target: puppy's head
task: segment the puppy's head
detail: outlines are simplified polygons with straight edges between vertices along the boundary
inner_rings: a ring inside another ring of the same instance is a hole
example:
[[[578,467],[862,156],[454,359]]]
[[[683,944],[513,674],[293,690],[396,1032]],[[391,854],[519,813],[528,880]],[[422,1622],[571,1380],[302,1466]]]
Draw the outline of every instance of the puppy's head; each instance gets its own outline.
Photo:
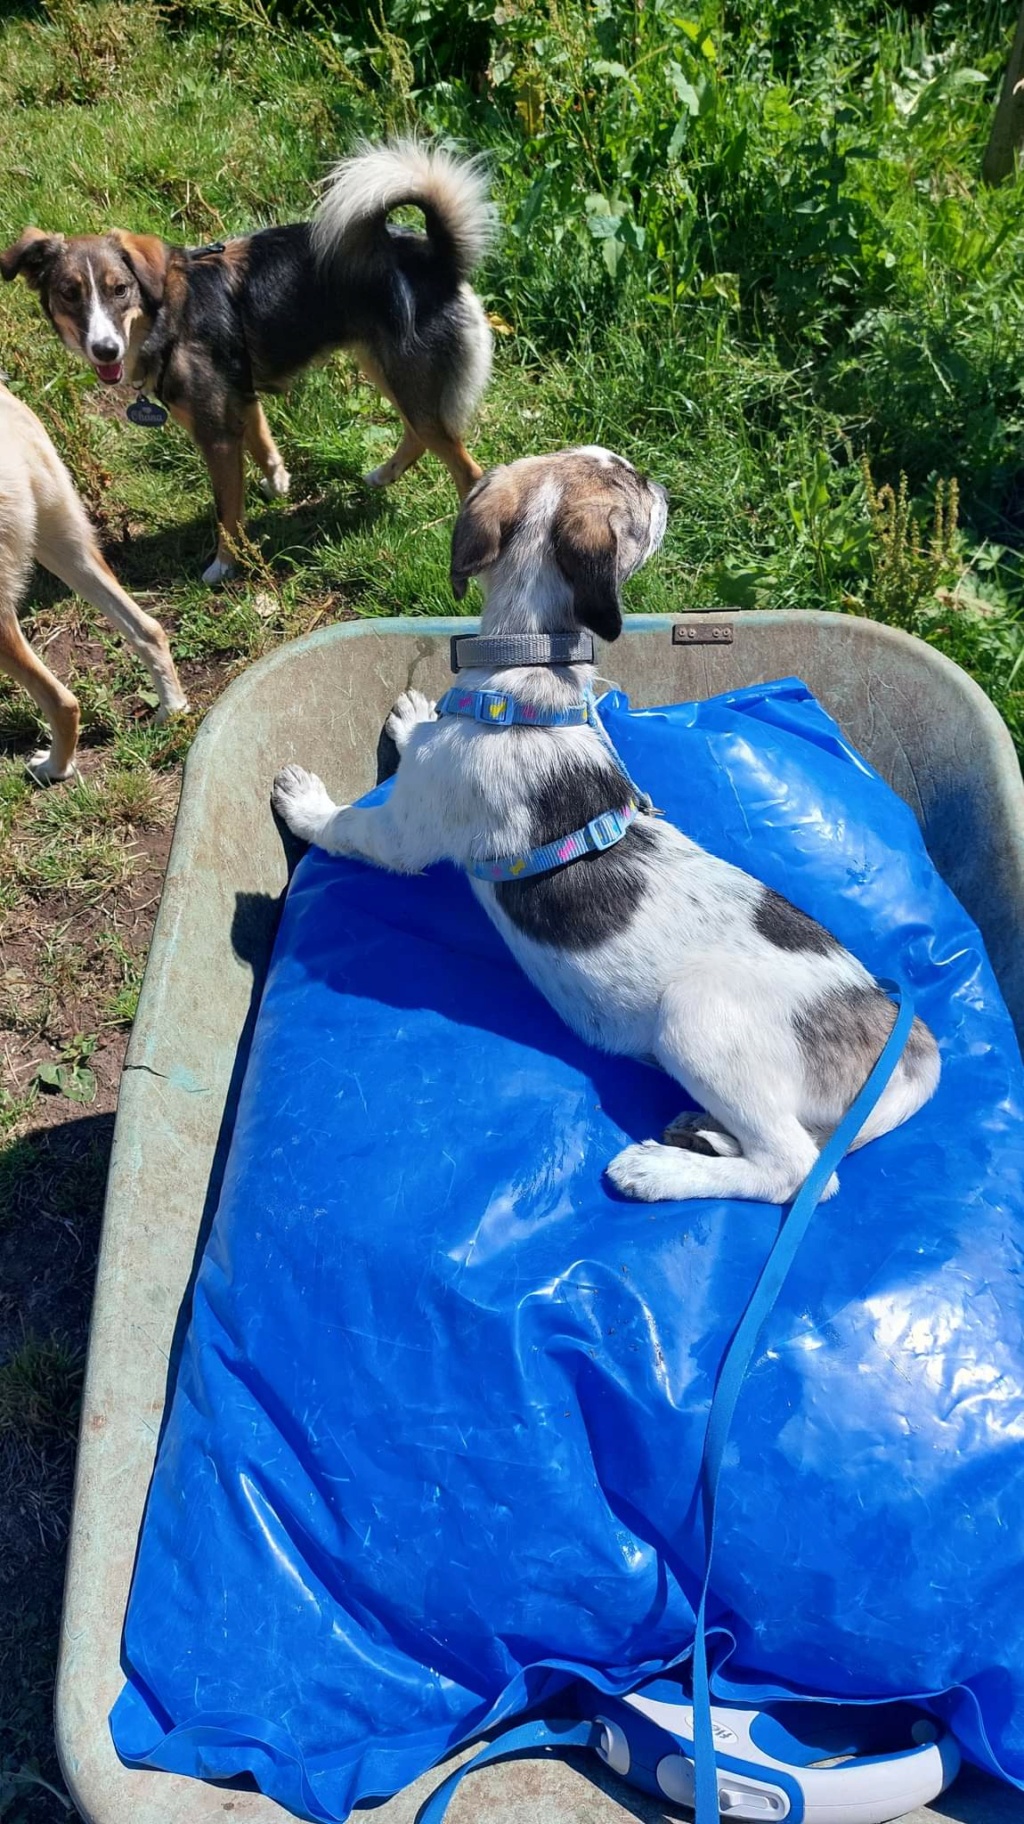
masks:
[[[121,381],[133,329],[153,322],[163,294],[169,248],[156,237],[132,235],[118,230],[99,236],[64,237],[28,227],[17,241],[0,253],[0,273],[7,282],[21,275],[37,294],[66,347],[86,360],[107,385]]]
[[[641,475],[629,462],[609,451],[589,446],[522,460],[486,473],[464,501],[452,536],[451,583],[456,599],[464,599],[469,577],[485,574],[489,597],[500,587],[503,596],[529,595],[531,607],[547,632],[578,624],[606,640],[615,640],[622,628],[620,587],[660,545],[666,526],[667,500],[664,488]]]

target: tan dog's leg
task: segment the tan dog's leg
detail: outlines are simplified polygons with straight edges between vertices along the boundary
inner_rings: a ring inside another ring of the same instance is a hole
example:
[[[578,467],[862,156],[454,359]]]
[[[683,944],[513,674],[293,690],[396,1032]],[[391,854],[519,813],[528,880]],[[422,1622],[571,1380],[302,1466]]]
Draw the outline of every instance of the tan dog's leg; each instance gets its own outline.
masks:
[[[166,634],[160,625],[143,611],[122,588],[100,552],[83,507],[68,478],[62,472],[61,483],[40,508],[36,532],[35,554],[38,561],[89,603],[101,610],[140,658],[150,674],[159,699],[158,722],[187,707],[187,701],[174,667]]]
[[[403,416],[404,433],[401,443],[389,459],[363,478],[369,486],[381,487],[390,485],[415,464],[425,452],[427,445]]]
[[[267,499],[287,496],[290,486],[290,476],[274,441],[261,404],[257,401],[246,409],[244,439],[246,449],[262,472],[261,491]]]
[[[28,763],[31,775],[41,783],[55,783],[73,775],[79,725],[79,708],[76,698],[53,675],[31,649],[24,637],[17,618],[15,601],[0,601],[0,669],[16,680],[31,696],[50,728],[51,744],[49,751],[41,750]]]
[[[422,428],[420,434],[427,448],[441,459],[450,473],[460,500],[464,500],[483,471],[467,451],[460,438],[448,435],[445,431]]]
[[[359,347],[355,352],[363,372],[398,411],[404,426],[403,440],[391,458],[364,478],[368,484],[378,486],[388,485],[399,478],[427,450],[439,457],[448,469],[461,502],[484,471],[470,455],[459,437],[446,432],[438,426],[415,421],[407,413],[377,362],[367,348]]]
[[[364,374],[398,412],[403,425],[403,437],[397,449],[385,463],[364,476],[367,485],[377,487],[389,486],[415,464],[426,451],[427,445],[424,439],[414,427],[399,403],[383,372],[367,348],[359,348],[354,351]]]
[[[200,446],[208,467],[213,487],[218,525],[218,543],[216,557],[203,573],[203,581],[214,586],[235,572],[237,542],[243,527],[244,490],[243,439],[225,436],[203,442]]]

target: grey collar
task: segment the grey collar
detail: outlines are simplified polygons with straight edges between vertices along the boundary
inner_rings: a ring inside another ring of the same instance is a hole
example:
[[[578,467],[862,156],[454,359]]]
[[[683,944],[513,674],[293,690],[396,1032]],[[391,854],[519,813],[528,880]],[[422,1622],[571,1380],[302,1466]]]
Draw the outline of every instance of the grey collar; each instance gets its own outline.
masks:
[[[595,644],[591,633],[548,635],[534,634],[487,637],[473,636],[453,636],[451,640],[451,669],[455,673],[465,669],[495,669],[518,666],[550,666],[577,663],[593,664],[595,657]]]

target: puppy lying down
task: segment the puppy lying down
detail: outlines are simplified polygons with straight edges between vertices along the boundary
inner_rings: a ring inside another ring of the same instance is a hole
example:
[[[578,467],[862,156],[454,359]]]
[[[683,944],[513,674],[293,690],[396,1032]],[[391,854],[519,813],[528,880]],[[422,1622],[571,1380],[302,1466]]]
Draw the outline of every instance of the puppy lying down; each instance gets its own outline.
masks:
[[[793,1197],[874,1064],[896,1016],[893,1004],[866,969],[824,928],[752,877],[717,858],[652,813],[605,738],[592,706],[593,634],[612,641],[622,630],[619,588],[661,544],[668,512],[665,491],[609,450],[586,447],[523,460],[487,473],[468,494],[454,529],[451,576],[457,599],[477,575],[486,595],[479,639],[461,641],[459,685],[435,707],[413,689],[400,696],[387,725],[400,751],[399,769],[388,801],[374,808],[336,807],[319,779],[292,765],[273,782],[273,805],[296,836],[399,872],[417,872],[442,859],[467,869],[475,892],[527,974],[575,1032],[599,1047],[661,1065],[705,1112],[683,1112],[662,1137],[627,1146],[606,1168],[617,1189],[637,1199],[742,1198],[784,1203]],[[932,1096],[939,1078],[939,1056],[933,1034],[916,1019],[903,1056],[857,1138],[858,1147],[904,1122]]]

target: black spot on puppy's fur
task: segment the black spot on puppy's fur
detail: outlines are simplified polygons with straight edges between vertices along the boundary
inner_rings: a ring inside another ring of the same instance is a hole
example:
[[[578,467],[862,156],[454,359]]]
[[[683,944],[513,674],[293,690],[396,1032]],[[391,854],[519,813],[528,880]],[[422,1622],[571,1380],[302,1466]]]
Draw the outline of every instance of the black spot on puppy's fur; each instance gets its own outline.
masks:
[[[794,1018],[794,1028],[802,1049],[805,1072],[825,1101],[836,1106],[849,1105],[862,1087],[881,1052],[896,1019],[896,1007],[879,986],[850,986],[826,992]],[[938,1050],[933,1034],[920,1018],[914,1018],[903,1056],[903,1064],[913,1078],[926,1069]]]
[[[824,927],[795,907],[783,897],[766,887],[763,891],[754,916],[754,925],[759,934],[779,949],[792,952],[807,952],[822,955],[833,953],[841,948],[836,939]]]
[[[497,904],[519,931],[537,942],[575,951],[592,949],[627,929],[642,901],[648,879],[644,861],[657,839],[651,830],[634,821],[622,839],[608,850],[589,854],[548,873],[513,882],[501,883],[495,889]],[[560,769],[527,792],[531,821],[530,846],[536,849],[581,828],[606,811],[623,806],[632,794],[629,783],[614,765],[578,764]]]

